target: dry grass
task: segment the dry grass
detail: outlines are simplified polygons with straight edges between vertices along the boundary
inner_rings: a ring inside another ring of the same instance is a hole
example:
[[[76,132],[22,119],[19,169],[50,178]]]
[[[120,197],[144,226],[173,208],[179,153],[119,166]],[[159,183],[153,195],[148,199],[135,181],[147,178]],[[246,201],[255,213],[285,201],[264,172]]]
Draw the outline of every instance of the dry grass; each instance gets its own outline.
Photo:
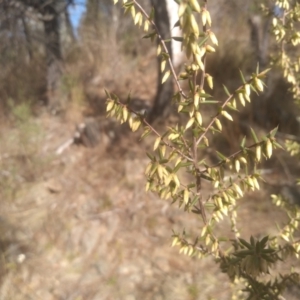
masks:
[[[35,160],[31,162],[34,170],[39,169],[39,175],[31,179],[24,178],[22,183],[16,186],[10,201],[3,201],[1,213],[3,263],[0,293],[2,299],[94,299],[230,299],[231,285],[225,275],[221,274],[211,259],[195,260],[178,254],[178,249],[170,248],[170,237],[173,229],[181,231],[184,227],[188,232],[197,233],[201,228],[201,220],[193,215],[188,215],[169,203],[158,199],[154,194],[144,192],[145,179],[143,173],[144,168],[147,163],[144,152],[147,145],[137,142],[134,136],[125,136],[116,144],[107,149],[102,145],[92,149],[73,146],[60,157],[53,156],[54,150],[72,133],[72,124],[63,119],[54,122],[49,116],[45,115],[29,121],[46,133],[35,144]],[[284,220],[281,214],[271,205],[268,190],[248,195],[240,203],[239,221],[243,226],[243,232],[246,236],[251,234],[258,236],[276,232],[274,220]],[[9,165],[25,171],[18,161],[11,162],[2,159],[1,170],[6,170]],[[22,147],[15,147],[17,142],[2,145],[1,153],[6,153],[13,144],[17,153],[21,152]],[[226,222],[220,226],[220,235],[226,234],[228,227]],[[1,134],[12,135],[13,130],[3,126]],[[38,163],[48,157],[47,163],[42,169]],[[4,197],[3,189],[0,197]]]
[[[126,299],[146,297],[148,299],[192,299],[198,288],[197,279],[197,270],[203,263],[184,258],[178,258],[177,252],[170,248],[170,242],[167,237],[171,235],[171,229],[175,223],[178,228],[183,226],[183,217],[176,208],[159,200],[151,194],[145,195],[144,188],[143,167],[146,162],[137,146],[132,149],[125,150],[121,157],[117,154],[109,154],[99,147],[92,150],[72,148],[62,157],[53,159],[50,166],[56,170],[46,179],[37,179],[32,185],[24,184],[20,187],[13,203],[6,204],[4,218],[9,219],[12,225],[17,226],[19,234],[18,239],[13,243],[16,249],[14,253],[7,253],[5,265],[12,265],[5,270],[1,292],[4,299],[23,299],[27,297],[34,299]],[[27,257],[23,263],[17,263],[23,253]],[[51,140],[43,141],[44,146],[55,141]],[[25,248],[20,247],[21,242]]]

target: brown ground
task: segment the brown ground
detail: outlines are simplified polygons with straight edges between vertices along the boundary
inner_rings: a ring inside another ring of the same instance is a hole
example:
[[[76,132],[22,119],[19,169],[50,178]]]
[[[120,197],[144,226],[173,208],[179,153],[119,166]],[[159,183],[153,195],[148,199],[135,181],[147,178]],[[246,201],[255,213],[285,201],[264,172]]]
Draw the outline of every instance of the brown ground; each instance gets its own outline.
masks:
[[[143,173],[147,162],[145,155],[146,143],[138,143],[135,135],[128,135],[109,145],[102,143],[91,149],[73,145],[60,156],[54,154],[55,150],[73,134],[73,124],[66,118],[59,118],[43,114],[37,118],[31,119],[27,123],[38,130],[31,135],[26,135],[20,127],[8,129],[4,124],[1,133],[1,167],[2,187],[1,219],[2,277],[0,289],[0,299],[50,299],[90,300],[115,299],[231,299],[231,285],[226,276],[220,273],[211,258],[200,260],[190,258],[178,254],[178,249],[170,247],[172,230],[179,231],[186,227],[187,231],[196,233],[201,230],[202,222],[194,215],[188,215],[170,203],[159,199],[156,195],[144,192],[145,180]],[[241,202],[239,221],[244,223],[243,231],[247,237],[251,233],[257,236],[276,233],[275,220],[281,222],[284,218],[270,202],[270,191],[266,188],[259,192],[247,195]],[[279,176],[278,172],[268,179],[274,183],[284,179],[285,175]],[[279,164],[273,164],[274,171]]]

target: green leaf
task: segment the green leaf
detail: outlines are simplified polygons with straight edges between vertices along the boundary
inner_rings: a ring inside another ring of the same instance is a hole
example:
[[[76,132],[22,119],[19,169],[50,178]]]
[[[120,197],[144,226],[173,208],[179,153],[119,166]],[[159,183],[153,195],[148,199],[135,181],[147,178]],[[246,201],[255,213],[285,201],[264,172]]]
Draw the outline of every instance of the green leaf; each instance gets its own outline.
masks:
[[[175,23],[173,28],[181,26],[180,25],[180,20],[179,20]],[[174,1],[178,3],[176,4],[180,4],[176,1]]]
[[[251,84],[250,87],[252,91],[254,91],[258,96],[259,94],[259,93],[255,87]]]
[[[269,237],[270,236],[266,236],[260,241],[261,249],[265,248],[266,245],[268,241]]]
[[[276,127],[272,130],[271,131],[269,134],[270,137],[274,137],[276,134],[278,130],[278,126]]]
[[[209,181],[214,181],[214,179],[209,176],[204,174],[205,173],[201,173],[200,176],[202,178]]]
[[[158,147],[161,141],[161,137],[160,136],[156,138],[153,149],[155,151]]]
[[[186,125],[185,129],[188,129],[189,128],[194,124],[195,120],[196,119],[193,118],[189,119],[189,120]]]
[[[251,249],[252,249],[254,248],[250,245],[252,244],[250,244],[245,240],[241,238],[239,238],[240,243],[244,246],[250,250]]]
[[[196,186],[193,182],[192,184],[188,184],[187,187],[187,188],[191,189],[195,187]]]
[[[172,39],[176,41],[181,42],[183,41],[183,37],[172,37]]]
[[[192,162],[183,162],[179,163],[180,167],[187,167],[193,164]],[[191,185],[193,185],[192,183]]]
[[[161,53],[161,54],[163,58],[163,59],[168,60],[170,57],[168,53],[164,52]]]
[[[229,103],[225,106],[234,111],[239,111],[237,108],[232,105],[232,104]]]
[[[125,3],[122,5],[126,8],[130,8],[134,3],[134,1],[130,1],[130,2]]]
[[[213,126],[211,126],[210,129],[213,133],[221,133],[220,129],[218,129]]]
[[[209,36],[208,34],[206,37],[201,40],[198,44],[199,48],[200,47],[208,40]]]
[[[153,31],[153,32],[146,35],[141,38],[143,39],[152,38],[156,35],[156,31]]]
[[[246,84],[246,81],[241,70],[239,70],[240,74],[243,84]]]
[[[105,92],[105,93],[107,97],[108,98],[112,98],[109,92],[105,89],[104,88]]]
[[[203,92],[199,93],[199,96],[202,98],[206,98],[204,99],[208,98],[212,98],[212,95],[205,93],[201,93]]]
[[[224,90],[228,97],[231,96],[231,95],[229,91],[225,85],[223,83],[223,86]]]
[[[170,71],[169,69],[164,75],[162,79],[162,85],[165,81],[166,83],[166,81],[169,77],[171,72]]]
[[[161,159],[159,162],[159,164],[163,164],[168,163],[169,160],[167,159]]]
[[[256,143],[260,142],[259,141],[253,129],[250,127],[251,133],[252,136],[255,142]]]
[[[200,103],[203,104],[219,104],[220,102],[221,101],[213,100],[206,100]]]
[[[178,92],[175,94],[174,95],[172,98],[174,101],[182,105],[183,105],[183,103],[179,103],[181,98],[181,96],[179,92]]]
[[[194,89],[194,85],[192,81],[193,80],[190,80],[188,81],[190,90],[193,91]]]
[[[262,78],[272,69],[270,68],[267,69],[258,74],[257,75],[258,78]]]
[[[126,104],[130,104],[131,100],[131,93],[129,93],[126,100]]]
[[[113,108],[115,104],[114,101],[111,100],[106,102],[107,103],[106,110],[108,112],[110,112]]]
[[[221,165],[219,168],[219,175],[220,179],[222,179],[223,180],[225,176],[224,169]]]
[[[275,252],[275,250],[270,248],[266,249],[263,249],[262,252],[267,254],[271,254]]]
[[[146,154],[151,161],[155,162],[156,160],[154,156],[147,152],[146,153]]]
[[[187,167],[193,164],[191,163],[193,162],[181,162],[174,168],[173,173],[176,173],[180,168]]]
[[[224,117],[231,121],[233,121],[233,118],[232,117],[227,111],[223,110],[222,109],[221,113]]]
[[[145,129],[142,135],[141,134],[141,139],[145,138],[146,137],[152,132],[150,128],[149,127],[145,127]]]
[[[223,154],[218,151],[216,151],[217,155],[220,159],[220,160],[225,161],[227,160],[227,157],[223,155]]]
[[[270,263],[275,263],[276,260],[272,258],[272,257],[265,254],[261,254],[261,257],[265,260]]]
[[[150,21],[154,19],[155,11],[153,6],[151,9],[151,10],[149,18]]]
[[[257,63],[256,72],[256,74],[259,74],[259,63]]]
[[[273,141],[272,144],[278,148],[284,150],[284,147],[275,141]]]
[[[242,149],[243,148],[244,148],[246,140],[246,136],[245,135],[240,145]]]
[[[256,254],[260,254],[261,250],[261,245],[259,241],[257,241],[255,246],[256,250]]]

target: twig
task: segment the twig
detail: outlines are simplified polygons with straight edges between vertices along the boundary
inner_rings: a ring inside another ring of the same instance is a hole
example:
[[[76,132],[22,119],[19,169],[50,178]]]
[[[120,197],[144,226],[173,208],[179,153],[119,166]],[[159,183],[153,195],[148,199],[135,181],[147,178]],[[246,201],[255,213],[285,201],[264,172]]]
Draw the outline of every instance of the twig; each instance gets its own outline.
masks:
[[[216,115],[211,121],[208,126],[207,126],[202,134],[199,138],[196,143],[197,145],[198,146],[202,140],[206,135],[208,131],[212,126],[218,117],[220,116],[221,112],[220,110]],[[229,96],[221,106],[221,108],[224,108],[227,104],[234,96],[234,94],[233,94]]]
[[[56,155],[60,155],[75,142],[75,138],[71,138],[69,139],[60,146],[55,152]]]
[[[181,151],[172,145],[165,141],[159,132],[147,121],[145,117],[130,107],[125,104],[120,102],[121,101],[117,101],[118,104],[122,106],[127,108],[127,110],[139,117],[142,122],[147,126],[149,127],[152,132],[156,135],[161,138],[161,142],[162,142],[168,147],[175,151],[183,157],[189,161],[191,162],[195,161],[190,157],[189,157],[186,155]]]
[[[201,181],[201,173],[198,164],[198,144],[197,139],[195,136],[193,139],[193,151],[194,165],[196,173],[195,175],[196,177],[196,189],[198,200],[199,208],[204,224],[207,225],[207,220],[205,210],[202,199],[202,195],[201,188],[202,190]],[[201,74],[200,85],[199,90],[200,88],[200,92],[203,90],[205,74],[205,68],[206,60],[204,55],[203,60],[203,69]],[[197,71],[196,69],[193,73],[193,94],[195,98],[195,96],[197,92],[196,87]],[[207,27],[205,23],[203,26],[203,32],[206,33],[207,31]],[[208,0],[205,0],[203,8],[206,9],[207,1]],[[195,62],[195,55],[194,55],[193,58]]]

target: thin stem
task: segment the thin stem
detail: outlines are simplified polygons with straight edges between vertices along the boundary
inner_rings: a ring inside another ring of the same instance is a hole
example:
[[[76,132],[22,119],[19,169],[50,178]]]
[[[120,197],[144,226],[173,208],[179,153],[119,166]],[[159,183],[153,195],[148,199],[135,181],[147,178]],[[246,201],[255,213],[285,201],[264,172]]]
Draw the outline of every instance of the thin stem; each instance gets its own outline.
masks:
[[[167,146],[178,153],[179,154],[183,157],[189,161],[193,162],[193,159],[189,157],[182,152],[178,149],[164,140],[160,134],[149,124],[147,120],[143,117],[142,120],[143,123],[149,127],[152,131],[154,133],[159,137],[161,137],[161,141]]]
[[[206,52],[203,57],[203,66],[204,66],[201,74],[200,87],[200,92],[202,91],[204,87],[204,83],[206,72],[205,70],[206,66]],[[204,25],[203,26],[203,32],[206,33],[207,33],[207,28],[206,24]],[[205,9],[206,11],[207,5],[207,0],[204,1],[203,9]],[[203,44],[206,45],[206,44],[207,43]]]
[[[120,102],[121,101],[117,101],[117,104],[121,106],[126,108],[129,111],[139,117],[142,122],[147,126],[149,127],[152,132],[156,135],[161,138],[161,142],[163,142],[166,146],[170,148],[176,152],[187,160],[191,162],[195,161],[194,160],[186,155],[181,151],[174,146],[164,140],[161,134],[151,125],[150,124],[143,115],[140,114],[136,111],[125,104]]]
[[[227,157],[225,158],[229,160],[230,160],[234,158],[240,154],[246,149],[256,148],[256,147],[264,144],[264,141],[260,141],[262,142],[255,143],[249,146],[239,150]],[[216,164],[215,165],[206,167],[203,171],[202,169],[202,173],[206,172],[209,168],[212,169],[221,166],[221,165],[226,163],[226,161],[224,160],[222,160]]]
[[[193,142],[193,150],[194,166],[196,174],[195,173],[196,179],[196,190],[198,198],[198,202],[199,208],[203,221],[205,225],[207,224],[207,220],[205,210],[203,203],[202,195],[201,188],[202,190],[201,181],[201,173],[198,164],[198,142],[196,137],[194,135]],[[204,85],[205,71],[206,57],[204,54],[203,61],[203,69],[201,73],[200,85],[199,90],[200,88],[200,93],[203,89]],[[193,74],[193,92],[194,98],[197,92],[198,92],[196,88],[197,71],[195,70]],[[203,26],[203,32],[206,33],[207,31],[207,27],[205,23]],[[204,1],[203,9],[206,9],[207,4],[207,0]],[[193,56],[193,60],[196,61],[195,56]]]
[[[245,84],[241,86],[240,86],[234,93],[229,96],[221,106],[220,108],[221,108],[220,110],[212,119],[208,126],[207,126],[197,141],[197,147],[205,136],[210,129],[216,120],[220,115],[224,107],[231,101],[238,91],[240,91],[245,85]],[[251,82],[251,80],[249,80],[246,84]]]

